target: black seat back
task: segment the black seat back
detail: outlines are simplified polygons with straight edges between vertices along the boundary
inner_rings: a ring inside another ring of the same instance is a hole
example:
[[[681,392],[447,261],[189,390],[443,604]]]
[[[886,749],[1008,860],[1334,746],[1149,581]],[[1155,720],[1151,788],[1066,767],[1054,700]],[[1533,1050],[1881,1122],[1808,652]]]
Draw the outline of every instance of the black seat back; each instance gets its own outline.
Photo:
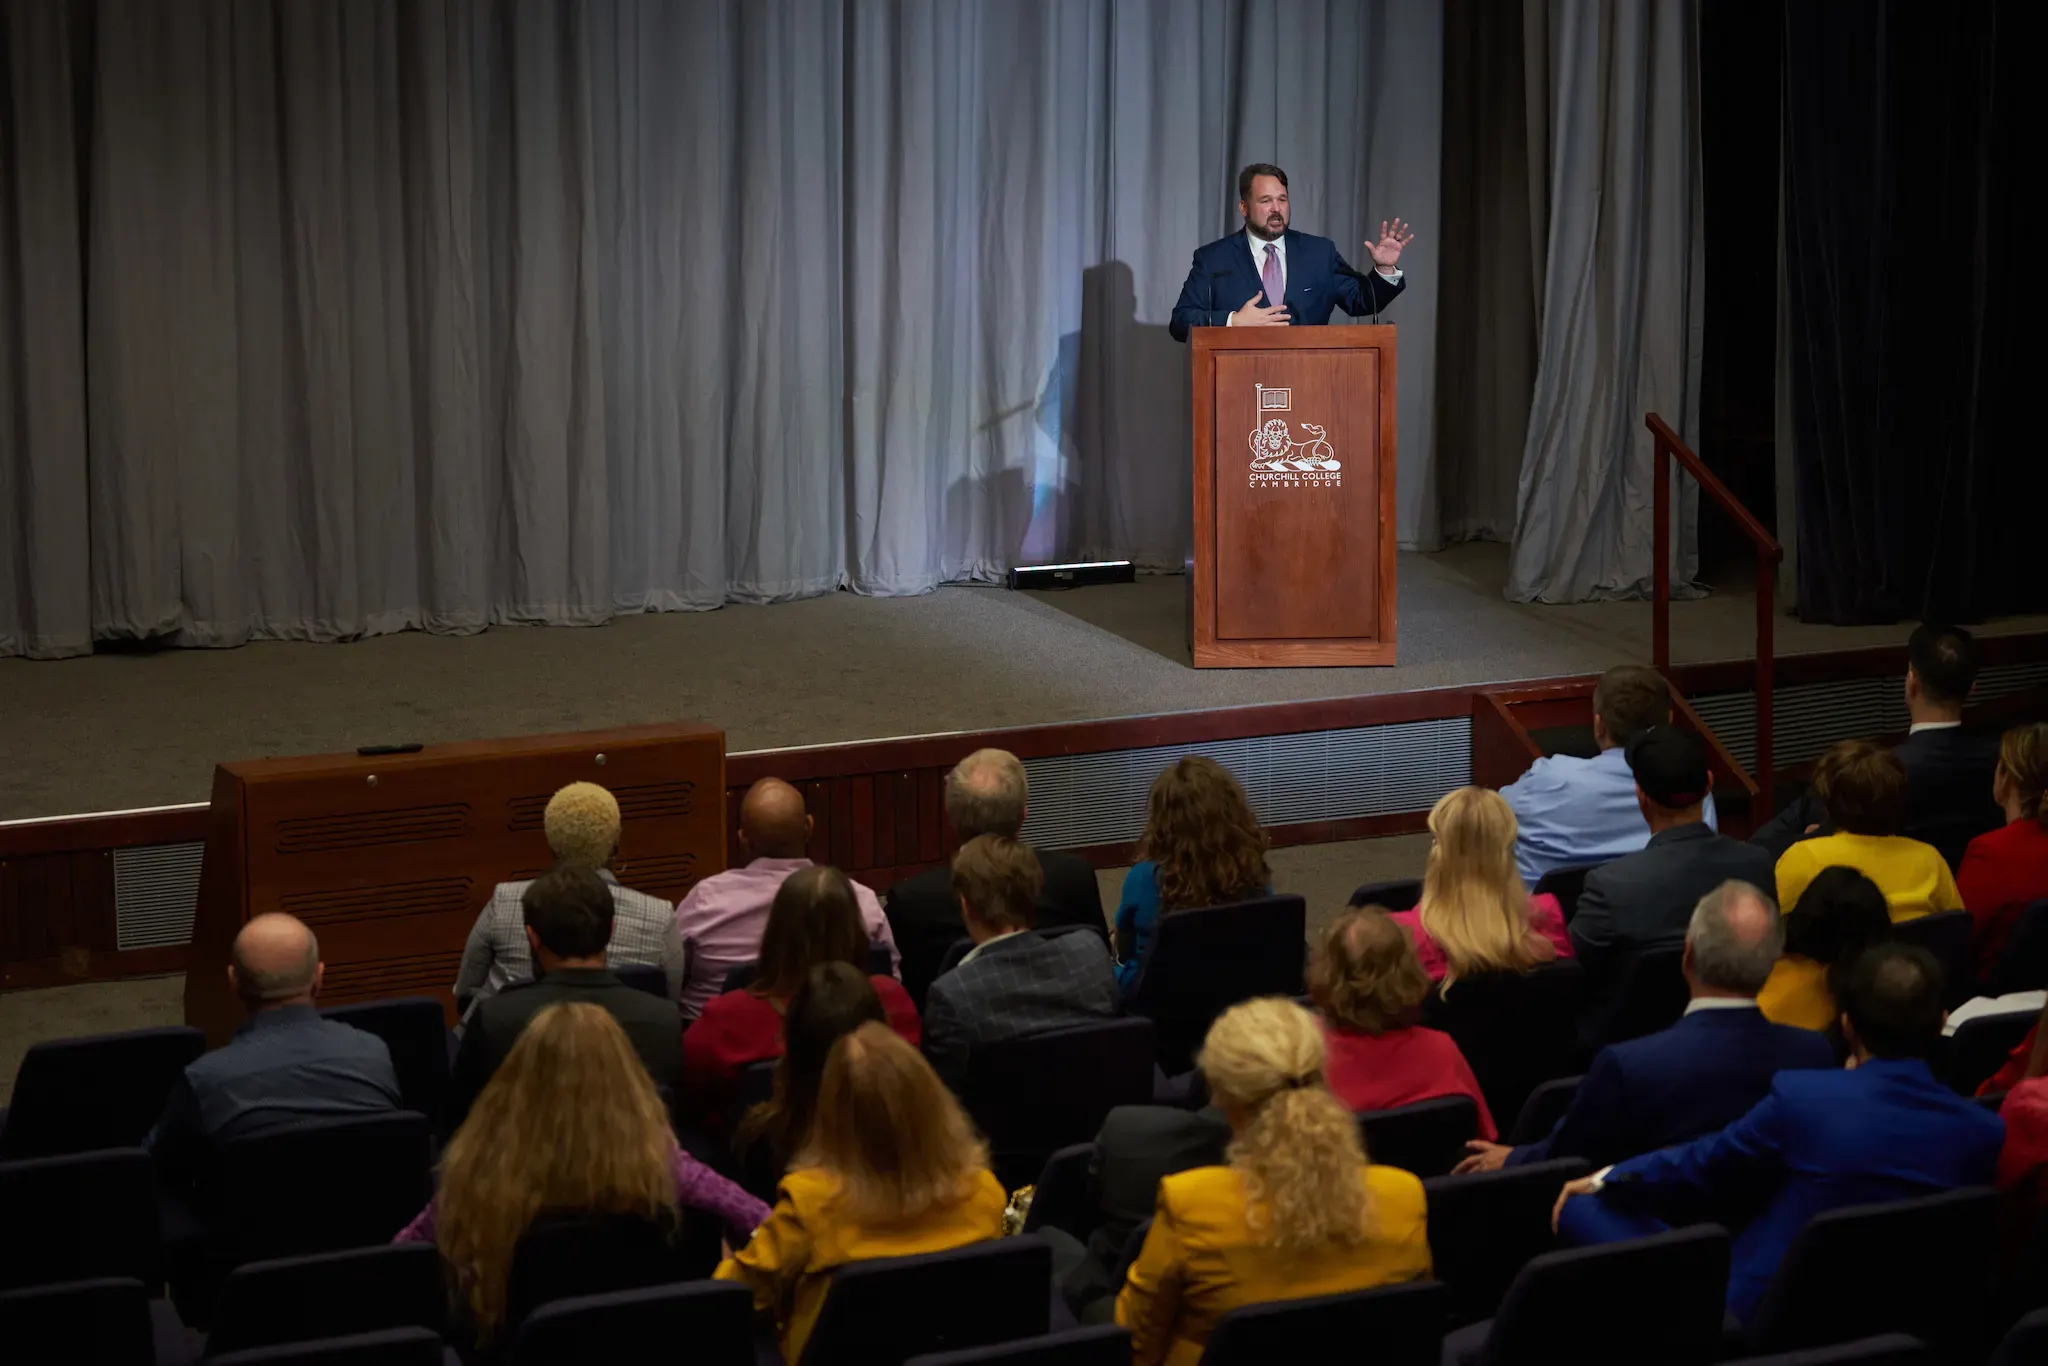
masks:
[[[1125,1009],[1153,1020],[1158,1027],[1158,1058],[1169,1074],[1186,1070],[1213,1020],[1231,1005],[1257,996],[1297,996],[1303,989],[1306,922],[1305,901],[1299,896],[1282,894],[1214,907],[1167,912],[1160,917]]]
[[[610,971],[624,984],[651,995],[668,1000],[668,978],[665,970],[658,966],[635,965],[631,966],[611,966]]]
[[[156,1366],[157,1360],[147,1291],[139,1279],[114,1277],[77,1280],[0,1292],[0,1350],[25,1366],[40,1362],[89,1363],[93,1366]]]
[[[1531,1260],[1508,1288],[1480,1359],[1487,1366],[1544,1366],[1567,1361],[1576,1366],[1633,1366],[1654,1361],[1661,1366],[1706,1366],[1720,1358],[1730,1247],[1726,1230],[1709,1224],[1617,1243],[1545,1253]],[[1599,1313],[1585,1312],[1593,1302],[1601,1306]]]
[[[209,1358],[208,1366],[443,1366],[445,1355],[441,1336],[421,1328],[398,1328],[363,1334],[254,1348]]]
[[[285,1343],[415,1326],[438,1332],[447,1324],[447,1295],[439,1254],[430,1243],[406,1243],[250,1263],[233,1270],[223,1285],[214,1310],[207,1351],[214,1354]]]
[[[1094,1142],[1067,1145],[1050,1154],[1033,1185],[1033,1193],[1022,1231],[1029,1233],[1046,1226],[1057,1227],[1084,1242],[1100,1221],[1098,1200],[1090,1170],[1097,1154]]]
[[[507,1282],[505,1331],[511,1334],[536,1307],[553,1300],[709,1278],[719,1261],[722,1230],[714,1218],[699,1211],[683,1211],[679,1219],[651,1219],[635,1213],[550,1210],[537,1215],[518,1242]]]
[[[1942,966],[1945,982],[1944,1005],[1951,1009],[1976,994],[1973,959],[1974,921],[1967,909],[1932,913],[1894,924],[1894,938],[1927,949]]]
[[[167,1100],[186,1067],[204,1052],[205,1038],[196,1028],[168,1027],[51,1041],[31,1046],[18,1068],[4,1126],[0,1131],[0,1159],[16,1159],[139,1146],[163,1113]]]
[[[415,1112],[398,1111],[382,1114],[307,1121],[221,1144],[208,1203],[219,1268],[223,1270],[247,1262],[388,1243],[425,1206],[432,1194],[430,1137],[426,1117]]]
[[[1156,1030],[1151,1020],[1136,1016],[1109,1020],[999,1042],[972,1053],[962,1087],[966,1108],[990,1144],[992,1167],[1007,1190],[1032,1182],[1055,1150],[1094,1138],[1110,1110],[1120,1105],[1147,1103],[1152,1099]]]
[[[2036,1309],[2020,1318],[2005,1335],[1986,1366],[2037,1366],[2048,1359],[2048,1307]]]
[[[1421,898],[1423,882],[1419,879],[1403,879],[1374,882],[1363,884],[1354,890],[1348,902],[1350,908],[1377,906],[1390,912],[1395,912],[1413,909]]]
[[[837,1271],[804,1351],[801,1366],[896,1366],[916,1355],[1003,1342],[1047,1333],[1050,1319],[1050,1247],[1034,1235],[986,1241],[958,1249],[916,1256],[853,1262]]]
[[[1448,1173],[1466,1154],[1466,1143],[1478,1135],[1478,1108],[1469,1096],[1447,1096],[1433,1098],[1397,1108],[1362,1113],[1358,1117],[1362,1140],[1369,1160],[1377,1164],[1403,1169],[1423,1179]]]
[[[1201,1360],[1201,1366],[1271,1366],[1323,1357],[1332,1344],[1369,1345],[1369,1359],[1377,1366],[1437,1366],[1450,1294],[1443,1284],[1425,1281],[1339,1294],[1250,1305],[1227,1312],[1218,1319]]]
[[[2026,1038],[2040,1017],[2038,1008],[1976,1016],[1957,1026],[1955,1033],[1944,1041],[1942,1076],[1961,1095],[1974,1095],[1979,1086],[1993,1076]]]
[[[1549,1134],[1568,1111],[1583,1077],[1572,1076],[1553,1079],[1542,1083],[1532,1092],[1514,1121],[1507,1141],[1516,1145],[1536,1142]]]
[[[2020,909],[2003,948],[1983,987],[1983,993],[1992,996],[2048,988],[2048,900],[2037,900]]]
[[[0,1275],[0,1289],[61,1282],[130,1277],[153,1287],[161,1275],[156,1185],[151,1157],[138,1147],[0,1163]]]
[[[1524,974],[1502,973],[1460,979],[1447,990],[1433,992],[1424,1005],[1424,1023],[1451,1034],[1471,1064],[1492,1115],[1516,1116],[1532,1091],[1543,1082],[1582,1071],[1578,1024],[1585,997],[1584,972],[1575,961],[1549,963]]]
[[[1574,916],[1587,876],[1597,865],[1551,870],[1542,875],[1531,890],[1532,895],[1549,895],[1555,897],[1559,903],[1563,919],[1569,923]]]
[[[437,998],[416,996],[323,1008],[322,1016],[378,1036],[387,1046],[400,1089],[403,1107],[427,1116],[431,1132],[439,1133],[445,1112],[450,1083],[450,1035],[443,1006]]]
[[[1129,1333],[1120,1327],[1107,1325],[1075,1329],[1002,1344],[922,1355],[911,1359],[905,1366],[1129,1366],[1133,1356]]]
[[[1691,993],[1683,975],[1683,946],[1675,945],[1636,950],[1624,967],[1615,997],[1588,1032],[1587,1043],[1593,1048],[1641,1037],[1667,1029],[1683,1016]]]
[[[1439,1177],[1424,1182],[1434,1275],[1452,1289],[1450,1312],[1452,1323],[1470,1323],[1495,1314],[1509,1285],[1531,1259],[1556,1248],[1550,1217],[1559,1191],[1567,1183],[1591,1172],[1588,1162],[1574,1158],[1504,1168],[1498,1171]]]
[[[753,1360],[754,1315],[751,1291],[731,1282],[696,1281],[553,1299],[526,1316],[512,1342],[511,1366],[590,1366],[661,1358],[663,1348],[685,1361],[712,1363],[745,1363]]]

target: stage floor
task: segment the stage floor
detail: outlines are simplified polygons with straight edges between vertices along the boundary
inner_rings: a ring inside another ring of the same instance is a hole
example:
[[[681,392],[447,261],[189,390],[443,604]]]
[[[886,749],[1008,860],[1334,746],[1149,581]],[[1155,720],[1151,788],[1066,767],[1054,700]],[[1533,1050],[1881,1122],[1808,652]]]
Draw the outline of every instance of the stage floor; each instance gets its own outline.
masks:
[[[1128,716],[1583,673],[1649,657],[1650,608],[1641,602],[1545,607],[1504,602],[1506,547],[1478,544],[1400,557],[1399,666],[1386,669],[1192,670],[1184,642],[1184,580],[1149,576],[1134,584],[1040,594],[961,586],[914,598],[876,599],[841,593],[785,604],[623,618],[602,628],[497,628],[468,638],[405,633],[342,646],[268,642],[233,650],[114,653],[58,662],[0,661],[0,820],[205,800],[213,763],[225,759],[333,751],[389,741],[441,742],[697,718],[725,727],[733,751]],[[1742,588],[1673,606],[1673,644],[1678,663],[1749,657],[1753,649],[1754,597]],[[1899,643],[1911,627],[1821,628],[1784,618],[1777,629],[1781,655]],[[1995,622],[1989,632],[2048,630],[2048,617]]]

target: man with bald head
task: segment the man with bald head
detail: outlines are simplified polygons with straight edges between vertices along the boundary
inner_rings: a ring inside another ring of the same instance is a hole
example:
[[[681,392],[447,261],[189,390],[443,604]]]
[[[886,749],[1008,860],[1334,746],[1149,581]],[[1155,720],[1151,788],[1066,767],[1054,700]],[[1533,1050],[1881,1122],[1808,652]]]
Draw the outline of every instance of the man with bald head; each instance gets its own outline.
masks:
[[[171,1186],[188,1185],[202,1173],[213,1145],[308,1119],[384,1112],[398,1107],[400,1094],[388,1048],[377,1036],[319,1016],[314,1004],[324,974],[317,941],[310,928],[290,915],[272,913],[253,917],[236,936],[228,976],[249,1017],[226,1046],[202,1056],[187,1068],[145,1144],[155,1156],[160,1173]]]
[[[1770,898],[1753,884],[1731,879],[1699,899],[1686,932],[1683,968],[1692,996],[1682,1020],[1660,1033],[1608,1046],[1595,1055],[1563,1119],[1541,1140],[1515,1147],[1473,1140],[1472,1153],[1457,1169],[1462,1172],[1568,1157],[1583,1157],[1597,1167],[1697,1137],[1733,1121],[1764,1097],[1780,1070],[1835,1067],[1834,1051],[1822,1034],[1766,1021],[1755,1002],[1784,947],[1781,918]]]
[[[755,960],[774,896],[790,873],[812,865],[807,853],[813,825],[800,792],[784,780],[764,777],[749,788],[741,803],[737,839],[744,860],[742,865],[700,880],[677,908],[676,924],[686,949],[688,967],[680,1004],[685,1022],[696,1017],[711,998],[722,991],[724,979],[733,968]],[[879,898],[863,884],[852,884],[870,940],[888,951],[892,974],[900,972],[900,958]]]

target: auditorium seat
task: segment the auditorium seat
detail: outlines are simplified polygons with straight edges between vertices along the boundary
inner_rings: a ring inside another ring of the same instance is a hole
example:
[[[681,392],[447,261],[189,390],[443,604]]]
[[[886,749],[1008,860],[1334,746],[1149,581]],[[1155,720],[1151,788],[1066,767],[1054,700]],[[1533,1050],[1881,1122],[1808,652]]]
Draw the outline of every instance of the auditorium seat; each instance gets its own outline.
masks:
[[[1214,1019],[1230,1006],[1250,998],[1273,995],[1291,997],[1303,991],[1306,923],[1305,901],[1298,895],[1277,895],[1215,907],[1181,910],[1160,917],[1126,1005],[1127,1013],[1152,1019],[1158,1027],[1158,1060],[1169,1076],[1186,1071]]]
[[[2039,1308],[2020,1318],[2005,1335],[1986,1366],[2038,1366],[2048,1359],[2048,1308]]]
[[[1404,1170],[1423,1178],[1445,1175],[1466,1155],[1466,1143],[1478,1135],[1478,1108],[1469,1096],[1442,1096],[1391,1109],[1358,1114],[1361,1138],[1370,1161]]]
[[[181,1025],[42,1042],[30,1048],[17,1069],[10,1107],[0,1113],[0,1160],[61,1155],[102,1149],[140,1146],[160,1116],[184,1069],[204,1051],[204,1035]]]
[[[1511,1283],[1529,1261],[1556,1248],[1550,1215],[1561,1187],[1592,1170],[1583,1159],[1568,1158],[1464,1175],[1443,1176],[1425,1181],[1427,1231],[1435,1277],[1451,1287],[1450,1322],[1460,1325],[1493,1316]]]
[[[1095,1145],[1091,1142],[1073,1144],[1059,1149],[1050,1155],[1034,1183],[1034,1192],[1022,1230],[1028,1234],[1042,1227],[1058,1227],[1083,1242],[1098,1224],[1099,1216],[1090,1171],[1096,1152]]]
[[[1047,1334],[1050,1325],[1051,1285],[1050,1247],[1036,1236],[995,1239],[950,1251],[849,1263],[836,1273],[804,1352],[801,1366],[895,1366],[917,1355],[1000,1343]]]
[[[511,1366],[588,1366],[592,1363],[625,1363],[662,1359],[661,1344],[674,1359],[720,1366],[753,1362],[755,1356],[753,1295],[746,1287],[729,1282],[702,1280],[554,1299],[534,1310],[516,1330],[510,1355]]]
[[[1886,1334],[1831,1346],[1759,1357],[1745,1357],[1729,1362],[1727,1366],[1935,1366],[1934,1359],[1918,1340],[1904,1334]],[[2027,1359],[2036,1366],[2044,1358],[2037,1356]]]
[[[400,1328],[364,1334],[246,1350],[209,1358],[208,1366],[443,1366],[449,1359],[439,1335],[420,1328]]]
[[[431,1131],[439,1134],[450,1085],[450,1034],[441,1002],[433,997],[411,996],[324,1008],[321,1015],[377,1036],[387,1045],[399,1085],[403,1108],[426,1115]]]
[[[1518,1145],[1536,1142],[1550,1133],[1557,1123],[1568,1111],[1583,1078],[1579,1075],[1545,1081],[1533,1091],[1514,1120],[1512,1129],[1506,1141]]]
[[[1976,1341],[1987,1312],[1999,1248],[1998,1197],[1989,1188],[1969,1188],[1894,1202],[1839,1208],[1816,1216],[1797,1234],[1744,1329],[1746,1349],[1758,1354],[1820,1346],[1888,1332],[1906,1333],[1926,1344],[1939,1361],[1958,1361],[1986,1345]]]
[[[1898,940],[1917,945],[1929,951],[1942,966],[1945,982],[1944,1006],[1952,1009],[1976,994],[1973,967],[1974,921],[1967,910],[1932,913],[1895,924],[1893,932]]]
[[[157,1366],[158,1360],[147,1290],[139,1279],[114,1277],[62,1282],[0,1292],[0,1357],[32,1366],[45,1362],[88,1363],[92,1366]]]
[[[216,1195],[205,1210],[211,1240],[221,1271],[247,1262],[387,1243],[424,1208],[432,1193],[430,1138],[424,1115],[399,1110],[384,1114],[308,1121],[221,1144]]]
[[[162,1276],[153,1162],[143,1149],[129,1148],[0,1163],[0,1285],[0,1289],[67,1281],[132,1278],[153,1287]]]
[[[1147,1103],[1152,1099],[1157,1032],[1151,1020],[1133,1015],[1002,1041],[972,1052],[960,1090],[965,1108],[989,1143],[992,1169],[1008,1190],[1033,1181],[1056,1149],[1094,1139],[1112,1107]]]
[[[656,966],[624,966],[610,969],[623,984],[663,999],[669,999],[667,973],[663,968]]]
[[[1133,1356],[1128,1332],[1120,1327],[1107,1325],[1076,1329],[994,1345],[927,1354],[912,1358],[905,1366],[1129,1366]]]
[[[1441,1358],[1445,1366],[1551,1366],[1564,1361],[1576,1366],[1706,1366],[1719,1358],[1729,1260],[1729,1239],[1726,1230],[1709,1223],[1641,1239],[1542,1254],[1525,1266],[1509,1288],[1495,1317],[1448,1333]]]
[[[1582,1071],[1578,1027],[1584,1001],[1584,971],[1575,961],[1549,963],[1526,973],[1499,973],[1460,979],[1447,990],[1433,991],[1424,1004],[1423,1024],[1451,1034],[1472,1067],[1493,1116],[1517,1116],[1532,1091],[1543,1082]]]
[[[540,1306],[555,1300],[709,1278],[719,1262],[724,1228],[715,1217],[698,1210],[682,1210],[680,1225],[635,1213],[552,1210],[538,1214],[517,1242],[507,1280],[505,1323],[508,1334]]]
[[[1982,994],[1996,996],[2048,988],[2048,900],[2037,900],[2023,907],[2013,923],[2005,945],[1982,988]]]
[[[1588,874],[1600,864],[1573,868],[1553,869],[1543,874],[1531,890],[1532,895],[1552,895],[1559,903],[1563,918],[1567,924],[1573,919]]]
[[[417,1327],[439,1332],[446,1323],[448,1304],[439,1252],[429,1243],[407,1243],[248,1263],[229,1273],[216,1302],[206,1349],[211,1354],[403,1327]]]
[[[1677,945],[1640,950],[1630,955],[1615,995],[1604,1011],[1589,1015],[1581,1034],[1589,1050],[1659,1032],[1676,1023],[1683,1015],[1690,998],[1690,989],[1683,976],[1683,946]]]
[[[2040,1018],[2042,1012],[2037,1008],[1975,1016],[1956,1027],[1955,1033],[1944,1040],[1938,1052],[1942,1077],[1959,1095],[1974,1095],[1978,1087],[2001,1068]]]
[[[1369,1360],[1376,1366],[1437,1366],[1442,1348],[1450,1292],[1442,1284],[1425,1281],[1345,1293],[1251,1305],[1232,1310],[1219,1318],[1201,1358],[1201,1366],[1271,1366],[1329,1356],[1335,1343],[1369,1347]]]
[[[1421,898],[1423,882],[1419,879],[1404,879],[1366,883],[1354,890],[1348,902],[1350,908],[1377,906],[1390,912],[1413,909]]]

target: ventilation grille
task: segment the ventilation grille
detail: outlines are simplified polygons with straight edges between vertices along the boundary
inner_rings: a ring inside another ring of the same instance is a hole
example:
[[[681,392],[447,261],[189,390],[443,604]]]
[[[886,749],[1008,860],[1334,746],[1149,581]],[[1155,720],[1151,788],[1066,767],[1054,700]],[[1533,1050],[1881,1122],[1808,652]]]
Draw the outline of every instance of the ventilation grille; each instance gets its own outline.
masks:
[[[191,937],[204,852],[204,842],[185,843],[119,849],[113,852],[117,948],[122,951],[189,943]]]
[[[1900,678],[1894,676],[1780,688],[1774,691],[1773,763],[1781,768],[1813,761],[1832,744],[1845,739],[1901,732],[1910,724]],[[1754,689],[1736,693],[1714,694],[1688,699],[1733,755],[1748,768],[1754,768],[1756,749]],[[2048,662],[2029,662],[1988,667],[1981,671],[1972,697],[1979,702],[2048,684]]]
[[[615,874],[625,886],[652,893],[666,893],[685,890],[698,880],[696,856],[692,853],[670,854],[616,860]]]
[[[279,908],[313,925],[339,921],[359,921],[465,911],[473,908],[471,900],[472,879],[464,876],[427,881],[342,890],[305,892],[279,898]]]
[[[348,963],[327,962],[323,976],[322,997],[331,1001],[418,994],[431,994],[452,988],[460,964],[461,950]]]
[[[452,838],[468,832],[470,808],[466,803],[355,814],[294,818],[276,823],[276,850],[282,854],[306,853]]]
[[[658,819],[690,815],[695,811],[695,782],[679,781],[609,788],[619,805],[622,820]],[[553,793],[519,796],[508,802],[509,828],[514,831],[527,831],[543,829],[545,808]]]
[[[1428,810],[1444,793],[1470,782],[1470,722],[1460,718],[1026,760],[1033,802],[1022,837],[1031,844],[1057,848],[1127,843],[1141,834],[1149,789],[1160,770],[1183,755],[1200,754],[1216,760],[1239,777],[1263,825],[1278,826]]]

